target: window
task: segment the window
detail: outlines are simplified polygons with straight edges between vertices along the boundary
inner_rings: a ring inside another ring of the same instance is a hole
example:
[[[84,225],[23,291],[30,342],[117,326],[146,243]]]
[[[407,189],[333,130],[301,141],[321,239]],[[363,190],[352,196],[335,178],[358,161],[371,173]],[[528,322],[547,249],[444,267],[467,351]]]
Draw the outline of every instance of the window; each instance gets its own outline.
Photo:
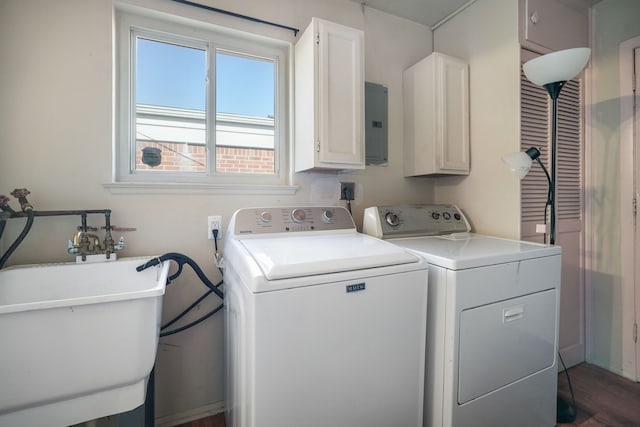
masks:
[[[230,184],[286,184],[286,80],[288,46],[284,43],[196,22],[189,24],[117,10],[117,95],[116,180],[120,182],[168,182]]]

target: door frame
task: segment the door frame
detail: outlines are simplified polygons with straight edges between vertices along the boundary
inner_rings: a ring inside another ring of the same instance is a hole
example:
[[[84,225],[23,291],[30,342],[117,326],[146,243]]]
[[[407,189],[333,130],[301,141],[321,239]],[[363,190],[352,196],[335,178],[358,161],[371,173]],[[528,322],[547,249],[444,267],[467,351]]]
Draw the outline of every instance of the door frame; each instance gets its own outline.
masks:
[[[634,139],[634,122],[633,99],[634,93],[632,84],[634,68],[634,49],[640,49],[640,37],[635,37],[620,44],[619,55],[620,125],[620,207],[621,217],[620,232],[621,248],[622,324],[622,374],[626,377],[635,381],[640,380],[640,350],[638,350],[638,343],[633,340],[637,323],[637,314],[640,309],[640,286],[638,279],[637,261],[640,256],[638,249],[640,245],[638,227],[636,226],[637,216],[634,216],[633,209],[634,200],[638,203],[638,175],[636,171],[639,165],[637,156],[640,149]],[[633,229],[635,233],[623,233],[624,229]],[[630,181],[621,177],[634,176]]]

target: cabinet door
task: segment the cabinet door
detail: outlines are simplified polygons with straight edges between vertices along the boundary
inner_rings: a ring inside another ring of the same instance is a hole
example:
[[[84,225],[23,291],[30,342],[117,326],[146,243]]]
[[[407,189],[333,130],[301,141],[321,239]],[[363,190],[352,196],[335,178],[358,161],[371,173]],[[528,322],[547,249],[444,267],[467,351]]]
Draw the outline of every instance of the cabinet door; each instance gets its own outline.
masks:
[[[469,117],[468,94],[468,66],[464,61],[439,53],[433,53],[405,71],[403,84],[404,108],[404,170],[406,176],[437,175],[441,174],[464,175],[469,174]]]
[[[521,45],[533,50],[538,51],[547,49],[552,51],[578,47],[589,47],[589,26],[588,9],[584,7],[573,6],[556,0],[520,0],[519,9],[521,22],[519,26]]]
[[[439,104],[436,109],[437,118],[435,122],[439,133],[437,140],[439,164],[437,172],[446,173],[453,173],[457,172],[468,173],[469,169],[469,130],[468,125],[469,121],[468,100],[468,67],[466,63],[449,57],[440,56],[438,60],[438,69],[441,93],[437,100]]]
[[[325,21],[318,20],[318,121],[318,159],[320,166],[333,167],[341,165],[345,168],[364,168],[364,92],[364,52],[363,47],[364,39],[362,31]]]

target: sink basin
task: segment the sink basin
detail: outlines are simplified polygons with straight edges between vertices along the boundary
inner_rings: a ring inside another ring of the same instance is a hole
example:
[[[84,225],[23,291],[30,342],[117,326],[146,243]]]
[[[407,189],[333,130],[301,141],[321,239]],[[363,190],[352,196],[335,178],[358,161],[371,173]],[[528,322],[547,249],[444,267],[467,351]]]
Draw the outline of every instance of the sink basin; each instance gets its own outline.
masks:
[[[154,363],[158,341],[162,303],[169,266],[168,262],[141,272],[135,271],[137,266],[147,261],[151,257],[125,258],[110,262],[87,264],[66,263],[17,266],[0,270],[0,422],[0,426],[66,426],[133,409],[144,403],[147,380]]]

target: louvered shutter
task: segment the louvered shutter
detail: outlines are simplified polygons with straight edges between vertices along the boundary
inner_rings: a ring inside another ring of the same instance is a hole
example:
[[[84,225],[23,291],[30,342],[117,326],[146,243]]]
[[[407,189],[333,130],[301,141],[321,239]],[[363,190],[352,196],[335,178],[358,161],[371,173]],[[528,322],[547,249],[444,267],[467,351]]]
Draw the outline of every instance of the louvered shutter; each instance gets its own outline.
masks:
[[[549,97],[545,89],[529,81],[523,73],[521,73],[521,151],[525,151],[532,146],[539,149],[541,153],[541,161],[547,166],[549,165],[550,111]],[[521,181],[521,222],[532,221],[542,223],[544,219],[544,211],[548,190],[548,182],[543,170],[535,163],[529,172]]]
[[[558,98],[557,170],[556,193],[556,219],[581,219],[582,203],[582,136],[581,85],[579,80],[567,81]],[[541,153],[540,158],[551,174],[549,155],[551,123],[551,101],[546,89],[532,83],[521,72],[521,148],[523,152],[530,147],[537,147]],[[548,189],[547,180],[543,170],[535,163],[528,174],[521,182],[521,223],[529,222],[543,223]]]
[[[558,99],[558,126],[557,149],[557,206],[556,211],[558,220],[567,219],[581,219],[582,205],[582,160],[583,156],[582,143],[582,128],[581,89],[580,81],[573,80],[566,83]]]

